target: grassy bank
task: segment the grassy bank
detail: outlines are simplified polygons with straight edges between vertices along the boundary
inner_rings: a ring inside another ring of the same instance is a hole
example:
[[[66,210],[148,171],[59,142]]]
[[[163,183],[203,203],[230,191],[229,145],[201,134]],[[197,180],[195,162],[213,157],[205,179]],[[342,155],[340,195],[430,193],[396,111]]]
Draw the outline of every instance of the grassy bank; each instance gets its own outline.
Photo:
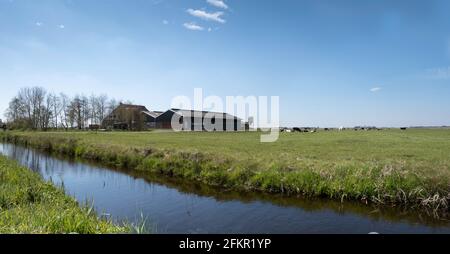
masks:
[[[295,133],[282,133],[278,142],[272,143],[259,143],[259,133],[175,133],[167,132],[133,133],[113,132],[109,133],[75,132],[8,132],[1,134],[5,141],[29,146],[51,152],[100,162],[108,166],[121,167],[139,171],[166,175],[239,190],[252,190],[325,197],[341,200],[351,199],[390,205],[403,205],[411,207],[430,209],[447,213],[450,197],[450,130],[387,130],[383,131],[362,132],[348,131],[343,132]]]
[[[128,232],[128,229],[114,225],[108,221],[98,219],[92,209],[79,207],[77,203],[73,198],[66,196],[62,190],[54,186],[50,183],[43,181],[39,175],[29,170],[18,165],[14,162],[0,155],[0,233],[80,233],[84,234]]]

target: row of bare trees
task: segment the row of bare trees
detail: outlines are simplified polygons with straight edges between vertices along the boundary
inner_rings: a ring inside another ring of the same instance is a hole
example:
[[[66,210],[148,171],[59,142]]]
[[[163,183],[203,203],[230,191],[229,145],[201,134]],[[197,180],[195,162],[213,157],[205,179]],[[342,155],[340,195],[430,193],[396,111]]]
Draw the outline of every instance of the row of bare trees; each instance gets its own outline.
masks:
[[[70,97],[62,93],[59,94],[47,92],[43,87],[34,87],[30,88],[21,88],[18,93],[10,102],[6,114],[10,128],[35,129],[45,130],[51,128],[65,128],[63,129],[74,128],[83,129],[92,124],[101,124],[101,121],[120,103],[114,99],[110,99],[105,95],[93,95],[89,96],[81,95]]]

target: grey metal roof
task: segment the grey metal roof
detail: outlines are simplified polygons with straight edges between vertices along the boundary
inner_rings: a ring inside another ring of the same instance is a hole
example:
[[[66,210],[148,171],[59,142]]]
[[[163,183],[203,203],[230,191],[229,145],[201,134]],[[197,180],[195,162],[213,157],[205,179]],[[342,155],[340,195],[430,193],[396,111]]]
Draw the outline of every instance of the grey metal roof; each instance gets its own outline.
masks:
[[[154,118],[155,118],[162,114],[162,112],[156,111],[143,111],[141,112]]]
[[[183,116],[194,116],[194,117],[198,116],[202,116],[202,118],[208,117],[213,118],[213,117],[217,119],[227,119],[231,120],[232,119],[241,120],[241,119],[235,116],[231,115],[227,113],[214,112],[206,111],[191,110],[181,109],[174,109],[173,107],[172,111],[179,114]]]

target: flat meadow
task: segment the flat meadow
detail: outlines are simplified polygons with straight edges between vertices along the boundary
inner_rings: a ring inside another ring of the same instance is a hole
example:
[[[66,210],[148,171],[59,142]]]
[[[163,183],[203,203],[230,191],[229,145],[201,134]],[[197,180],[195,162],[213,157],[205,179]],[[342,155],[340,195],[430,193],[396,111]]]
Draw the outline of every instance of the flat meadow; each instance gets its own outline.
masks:
[[[203,182],[207,184],[249,191],[280,192],[293,195],[317,196],[343,200],[350,199],[382,204],[399,204],[430,209],[447,211],[450,197],[450,129],[441,129],[410,129],[406,130],[392,129],[365,131],[321,131],[314,133],[280,133],[279,141],[272,143],[260,143],[260,132],[168,132],[162,131],[140,132],[78,132],[74,131],[40,132],[5,132],[0,134],[6,142],[29,145],[40,149],[99,162],[109,166],[114,166]]]

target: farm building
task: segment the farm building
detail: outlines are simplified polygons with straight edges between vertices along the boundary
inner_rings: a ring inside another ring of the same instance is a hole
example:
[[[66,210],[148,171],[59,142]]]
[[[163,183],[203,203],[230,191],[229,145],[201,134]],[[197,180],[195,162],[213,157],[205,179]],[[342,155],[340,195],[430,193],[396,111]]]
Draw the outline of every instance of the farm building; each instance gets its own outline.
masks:
[[[148,129],[156,127],[156,117],[162,112],[154,112],[150,111],[144,106],[139,105],[123,104],[121,103],[118,107],[113,110],[102,122],[102,127],[106,129],[111,129],[132,130],[139,131]]]
[[[143,111],[144,116],[144,120],[146,129],[152,129],[156,128],[156,125],[157,117],[163,113],[162,111]]]
[[[215,131],[235,131],[242,130],[242,122],[240,118],[231,115],[226,113],[213,112],[205,111],[187,110],[179,109],[171,109],[158,116],[156,123],[156,128],[161,129],[172,129],[172,119],[178,119],[179,124],[184,131],[202,131],[206,130]]]
[[[180,129],[186,131],[202,131],[206,130],[217,131],[237,131],[243,128],[241,119],[226,113],[176,109],[170,109],[165,112],[148,110],[145,106],[126,104],[121,104],[116,108],[102,121],[102,127],[106,129],[113,129],[138,131],[150,129],[174,129],[172,125],[172,119],[177,119]]]

